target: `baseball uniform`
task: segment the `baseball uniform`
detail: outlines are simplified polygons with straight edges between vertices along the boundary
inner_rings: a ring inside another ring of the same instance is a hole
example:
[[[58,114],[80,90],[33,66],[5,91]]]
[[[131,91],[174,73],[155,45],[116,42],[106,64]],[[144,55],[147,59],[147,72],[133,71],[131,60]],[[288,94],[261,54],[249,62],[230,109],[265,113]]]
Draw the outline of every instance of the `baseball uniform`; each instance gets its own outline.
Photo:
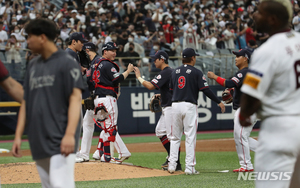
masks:
[[[242,127],[239,122],[240,104],[240,98],[242,93],[240,90],[242,86],[243,81],[248,71],[248,67],[245,67],[238,71],[231,79],[227,79],[225,82],[225,87],[228,88],[236,88],[234,89],[233,100],[233,109],[235,110],[234,117],[234,136],[236,147],[237,152],[241,168],[233,170],[235,171],[233,172],[246,171],[253,171],[253,165],[251,161],[250,150],[255,151],[257,146],[257,141],[249,136],[256,122],[256,114],[251,115],[251,122],[253,122],[251,126],[246,127]],[[242,56],[248,58],[248,62],[250,58],[252,53],[250,50],[243,49],[238,52],[232,52],[237,56]]]
[[[84,89],[84,88],[79,66],[71,57],[62,50],[58,50],[45,60],[40,56],[33,59],[29,65],[24,83],[24,99],[26,102],[26,117],[27,123],[26,127],[28,135],[28,138],[33,158],[36,162],[38,171],[40,175],[43,186],[48,187],[52,186],[57,187],[64,184],[64,187],[75,187],[74,180],[74,168],[75,154],[71,154],[67,157],[61,155],[61,142],[66,130],[68,121],[68,116],[69,98],[72,93],[74,88]],[[80,122],[79,120],[75,136],[75,151],[78,146],[78,142],[80,133]],[[55,179],[55,181],[48,180],[51,178]],[[56,166],[60,166],[60,168],[56,168]]]
[[[110,162],[115,162],[119,160],[111,157],[110,152],[110,142],[114,142],[116,138],[117,132],[117,127],[118,109],[117,105],[118,85],[120,82],[124,80],[124,76],[119,73],[119,66],[112,61],[106,59],[98,63],[91,66],[91,76],[88,77],[88,84],[93,85],[95,89],[95,98],[94,103],[96,108],[101,106],[102,110],[97,113],[98,120],[103,118],[105,119],[99,123],[98,121],[98,125],[102,127],[103,130],[100,135],[99,141],[103,143],[100,150],[103,148],[104,155],[101,156],[101,161]],[[117,49],[116,44],[111,42],[107,43],[102,49],[109,50]],[[125,154],[131,155],[129,152]]]
[[[300,131],[300,99],[299,101],[300,92],[300,34],[292,30],[274,34],[262,45],[255,51],[252,57],[248,73],[245,78],[244,83],[241,89],[243,93],[247,94],[261,101],[261,107],[258,111],[258,115],[262,120],[259,136],[257,149],[255,157],[255,170],[258,172],[274,172],[278,174],[281,172],[288,173],[293,176],[292,181],[276,179],[270,182],[270,179],[262,181],[256,180],[256,187],[289,187],[291,182],[291,187],[299,187],[300,161],[300,139],[299,135]]]
[[[173,121],[171,127],[171,149],[168,169],[171,174],[174,170],[175,172],[178,151],[180,144],[183,131],[186,136],[185,147],[186,145],[186,153],[185,164],[186,162],[185,173],[188,174],[199,174],[195,169],[196,161],[195,154],[196,140],[196,136],[198,124],[198,117],[197,106],[198,94],[200,90],[207,96],[218,104],[222,102],[214,95],[210,89],[202,72],[193,66],[185,64],[175,69],[172,73],[170,84],[170,88],[173,92],[172,101],[172,113]],[[188,57],[198,56],[192,48],[188,48],[183,51],[183,58]]]

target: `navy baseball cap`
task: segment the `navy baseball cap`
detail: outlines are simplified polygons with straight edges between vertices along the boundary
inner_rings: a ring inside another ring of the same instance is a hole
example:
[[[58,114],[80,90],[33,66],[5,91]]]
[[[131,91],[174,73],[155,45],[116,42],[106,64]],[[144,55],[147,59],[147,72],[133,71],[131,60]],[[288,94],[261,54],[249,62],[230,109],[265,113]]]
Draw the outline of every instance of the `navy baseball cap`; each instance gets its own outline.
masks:
[[[79,40],[83,43],[88,42],[88,40],[84,38],[84,34],[80,32],[75,32],[71,34],[70,37],[71,42],[73,40],[77,40],[75,41]]]
[[[103,45],[102,50],[102,51],[105,50],[114,50],[118,49],[118,45],[117,47],[116,43],[112,42],[107,42],[107,43]]]
[[[84,48],[87,49],[91,50],[96,51],[96,47],[92,42],[88,42],[84,44]]]
[[[186,48],[182,53],[182,57],[185,58],[196,56],[199,56],[199,54],[195,52],[195,50],[191,48]]]
[[[242,49],[239,51],[235,51],[237,52],[233,51],[232,53],[237,56],[244,56],[245,57],[249,60],[250,60],[252,53],[253,52],[247,49]]]
[[[155,55],[153,55],[149,56],[153,59],[164,59],[166,62],[169,58],[168,54],[164,51],[162,50],[160,50],[156,52]]]

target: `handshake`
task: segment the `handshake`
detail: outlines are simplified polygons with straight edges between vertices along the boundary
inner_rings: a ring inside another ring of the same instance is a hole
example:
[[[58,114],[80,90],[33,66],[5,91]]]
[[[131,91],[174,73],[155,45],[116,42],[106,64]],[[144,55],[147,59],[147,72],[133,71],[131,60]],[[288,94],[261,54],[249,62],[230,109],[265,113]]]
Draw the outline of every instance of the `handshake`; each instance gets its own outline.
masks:
[[[129,63],[129,64],[126,71],[123,73],[124,77],[125,79],[133,70],[135,73],[136,77],[139,81],[142,85],[145,80],[142,78],[141,79],[141,74],[139,68],[135,66],[132,65],[134,64]],[[124,75],[124,73],[125,73],[127,74]]]

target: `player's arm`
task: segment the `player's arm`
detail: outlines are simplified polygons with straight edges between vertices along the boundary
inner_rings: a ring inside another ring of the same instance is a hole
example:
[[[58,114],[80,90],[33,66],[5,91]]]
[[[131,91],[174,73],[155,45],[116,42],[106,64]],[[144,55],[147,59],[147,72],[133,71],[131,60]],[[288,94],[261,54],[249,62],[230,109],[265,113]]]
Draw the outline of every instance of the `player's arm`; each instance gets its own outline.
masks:
[[[213,79],[220,85],[227,88],[237,87],[237,83],[235,82],[238,82],[231,79],[226,79],[216,75],[212,72],[210,71],[209,70],[207,74],[208,78]]]
[[[78,88],[73,88],[73,91],[69,98],[68,117],[68,121],[66,131],[64,136],[62,139],[60,149],[61,147],[61,154],[67,156],[74,151],[75,141],[75,134],[78,124],[80,118],[81,102],[81,95],[82,93],[80,89]]]
[[[23,134],[25,128],[26,116],[26,101],[23,99],[21,103],[20,110],[19,108],[18,120],[16,129],[14,142],[12,148],[12,153],[14,157],[22,157],[21,152],[20,154],[21,144],[21,138]]]
[[[20,103],[21,103],[23,99],[24,91],[22,85],[11,77],[9,75],[9,77],[4,80],[5,81],[0,82],[0,86],[15,100]]]
[[[117,85],[121,82],[127,78],[130,73],[131,72],[132,72],[134,67],[133,64],[129,63],[129,64],[126,71],[121,74],[117,73],[113,74],[113,82],[116,86]]]
[[[249,117],[253,114],[258,111],[261,106],[261,101],[247,94],[242,94],[241,99],[240,105],[241,107],[240,116],[245,117]]]
[[[141,75],[139,69],[140,68],[135,67],[134,70],[136,77],[143,86],[150,90],[154,90],[155,88],[155,87],[151,82],[147,81],[142,78],[141,79]]]
[[[218,105],[221,109],[222,113],[226,112],[225,111],[225,106],[211,90],[210,88],[206,88],[201,91],[209,98],[218,104]]]

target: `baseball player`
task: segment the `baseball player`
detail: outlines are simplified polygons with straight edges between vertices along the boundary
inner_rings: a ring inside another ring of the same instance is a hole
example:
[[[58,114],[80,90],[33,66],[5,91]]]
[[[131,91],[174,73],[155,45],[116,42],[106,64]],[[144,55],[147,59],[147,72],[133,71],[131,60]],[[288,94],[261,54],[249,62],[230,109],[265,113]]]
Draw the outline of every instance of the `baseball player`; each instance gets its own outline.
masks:
[[[258,11],[254,13],[254,18],[256,25],[258,31],[267,33],[271,36],[267,41],[254,51],[248,72],[245,78],[241,91],[244,93],[241,98],[241,111],[239,116],[239,120],[242,126],[251,126],[250,116],[256,112],[258,116],[262,120],[259,135],[257,148],[255,158],[255,170],[260,177],[265,173],[263,180],[256,179],[256,187],[261,188],[270,187],[274,188],[291,187],[300,187],[300,136],[300,97],[300,34],[290,29],[290,24],[293,14],[293,8],[290,0],[262,0],[258,7]]]
[[[83,33],[79,32],[75,32],[70,35],[68,43],[68,49],[67,47],[65,51],[68,52],[80,65],[80,59],[78,53],[79,52],[81,51],[84,44],[84,43],[88,42],[88,40],[84,38],[84,37]],[[85,73],[86,68],[85,68],[81,66],[81,72]]]
[[[28,34],[27,44],[30,49],[35,53],[42,54],[30,61],[26,75],[24,85],[24,98],[22,101],[19,113],[16,133],[12,149],[12,152],[15,157],[21,157],[20,149],[21,143],[21,137],[24,131],[26,121],[26,126],[28,137],[33,159],[36,163],[37,168],[41,181],[43,187],[75,187],[74,176],[75,154],[79,138],[80,128],[81,92],[84,88],[79,65],[71,56],[56,47],[54,40],[56,36],[56,27],[54,23],[45,19],[36,19],[29,22],[25,29]]]
[[[143,86],[150,90],[159,89],[161,94],[156,95],[161,97],[162,101],[161,102],[162,109],[162,113],[160,118],[157,124],[155,132],[156,132],[156,136],[160,139],[168,154],[169,159],[170,153],[170,139],[171,127],[172,117],[171,110],[172,112],[171,101],[172,95],[169,89],[170,78],[172,73],[173,69],[169,67],[168,62],[169,57],[167,53],[163,50],[159,50],[154,55],[149,57],[154,58],[154,63],[156,67],[162,71],[150,82],[144,80],[141,76],[139,69],[135,66],[134,70],[137,78]],[[178,152],[178,157],[176,170],[181,172],[180,155],[180,148]],[[162,166],[163,168],[168,166],[168,158]]]
[[[9,73],[4,65],[0,59],[0,85],[12,98],[18,102],[22,102],[24,92],[23,89],[22,85],[11,77],[9,74]]]
[[[89,160],[89,154],[91,146],[93,133],[94,131],[94,123],[95,125],[94,119],[98,119],[96,115],[94,115],[94,110],[86,110],[85,117],[84,115],[83,122],[83,136],[81,142],[81,147],[80,151],[76,154],[76,159],[75,159],[77,163],[84,162],[88,162]],[[119,161],[123,161],[131,156],[131,154],[122,140],[119,134],[120,133],[117,133],[115,142],[116,150],[118,151],[119,155]],[[84,44],[84,47],[89,55],[90,58],[92,62],[91,63],[92,66],[106,59],[105,57],[100,57],[96,52],[96,47],[93,43],[89,42]],[[100,156],[99,152],[101,148],[97,148],[99,149],[94,153],[93,158],[99,160]],[[88,85],[93,87],[89,88],[93,94],[95,89],[92,83]],[[91,70],[87,70],[87,77],[91,76]],[[104,138],[100,138],[101,141]],[[103,147],[102,150],[103,152]]]
[[[257,142],[254,138],[249,137],[254,125],[256,121],[256,113],[251,116],[252,123],[253,122],[251,126],[247,127],[242,127],[240,124],[238,119],[240,111],[240,99],[241,93],[240,89],[242,85],[245,76],[248,70],[248,63],[250,59],[252,52],[246,49],[241,50],[232,54],[236,55],[235,63],[239,70],[235,75],[235,76],[230,79],[225,79],[216,75],[212,72],[208,71],[207,77],[213,79],[219,84],[224,87],[229,88],[234,88],[233,101],[233,109],[235,110],[234,121],[234,138],[239,161],[241,167],[232,171],[235,172],[244,172],[253,171],[253,166],[251,162],[250,149],[254,152],[257,146]]]
[[[132,72],[134,68],[132,64],[129,64],[127,70],[121,74],[119,72],[119,66],[111,60],[114,60],[116,55],[116,51],[118,48],[116,44],[112,42],[107,42],[102,48],[103,60],[99,63],[95,64],[91,66],[91,73],[88,77],[88,84],[93,86],[95,89],[95,98],[94,102],[96,109],[102,109],[94,111],[97,112],[97,120],[96,124],[104,130],[100,134],[98,146],[98,150],[94,154],[99,154],[99,156],[103,162],[119,163],[121,162],[118,158],[111,157],[110,150],[110,142],[114,142],[116,138],[117,132],[117,120],[118,116],[117,97],[119,93],[119,89],[118,84],[125,79],[126,79],[130,72]],[[128,151],[128,157],[131,155]],[[120,146],[116,146],[117,148]],[[103,150],[103,156],[102,153]]]
[[[185,163],[186,161],[185,173],[188,175],[195,174],[199,174],[199,172],[195,170],[196,161],[195,154],[196,140],[196,136],[198,124],[198,117],[197,106],[198,94],[201,90],[205,95],[218,104],[218,105],[223,113],[225,111],[225,107],[223,103],[214,95],[210,89],[202,72],[194,67],[196,60],[196,56],[200,56],[191,48],[186,48],[182,54],[183,59],[182,60],[183,65],[177,68],[172,72],[170,84],[170,88],[173,92],[172,101],[172,119],[173,121],[171,125],[171,148],[168,169],[169,172],[172,173],[176,170],[176,166],[178,158],[178,152],[183,132],[186,136],[185,147],[186,145],[186,156]]]

